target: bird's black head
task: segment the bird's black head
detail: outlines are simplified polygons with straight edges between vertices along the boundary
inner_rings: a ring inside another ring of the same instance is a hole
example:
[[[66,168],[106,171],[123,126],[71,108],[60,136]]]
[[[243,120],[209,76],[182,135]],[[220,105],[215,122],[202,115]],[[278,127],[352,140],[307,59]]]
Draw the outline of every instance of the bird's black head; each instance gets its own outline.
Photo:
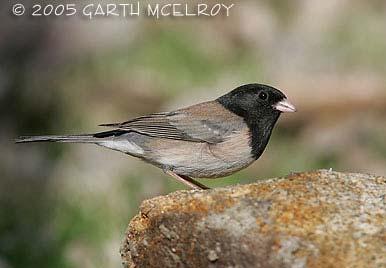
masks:
[[[289,102],[284,94],[279,90],[270,86],[261,84],[248,84],[239,87],[224,95],[216,100],[227,109],[243,118],[251,130],[252,134],[252,152],[257,159],[261,154],[267,144],[273,128],[277,120],[282,112],[295,112],[296,108]]]
[[[279,90],[270,86],[261,84],[248,84],[239,87],[217,99],[224,107],[247,120],[257,120],[262,119],[265,117],[278,117],[281,112],[292,112],[296,111],[295,107],[289,103],[285,95]]]

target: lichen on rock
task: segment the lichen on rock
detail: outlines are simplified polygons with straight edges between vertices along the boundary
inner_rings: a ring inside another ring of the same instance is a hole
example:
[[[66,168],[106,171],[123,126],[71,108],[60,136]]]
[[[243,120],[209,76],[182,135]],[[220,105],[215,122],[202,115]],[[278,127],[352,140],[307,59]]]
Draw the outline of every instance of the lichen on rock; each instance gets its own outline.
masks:
[[[361,174],[342,173],[320,170],[320,171],[292,174],[283,178],[263,180],[247,185],[240,185],[203,191],[181,191],[144,201],[138,214],[130,223],[121,250],[124,267],[356,267],[386,267],[386,178]]]

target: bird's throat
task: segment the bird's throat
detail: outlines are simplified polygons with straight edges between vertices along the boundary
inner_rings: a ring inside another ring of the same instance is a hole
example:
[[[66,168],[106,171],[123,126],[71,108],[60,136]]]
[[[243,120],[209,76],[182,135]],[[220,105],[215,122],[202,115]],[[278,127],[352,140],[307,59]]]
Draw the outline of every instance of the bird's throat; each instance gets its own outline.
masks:
[[[245,120],[250,129],[251,133],[251,146],[252,150],[251,151],[254,158],[258,159],[264,151],[269,141],[273,128],[279,117],[279,115],[275,115],[277,116],[267,117],[263,119],[251,120]]]

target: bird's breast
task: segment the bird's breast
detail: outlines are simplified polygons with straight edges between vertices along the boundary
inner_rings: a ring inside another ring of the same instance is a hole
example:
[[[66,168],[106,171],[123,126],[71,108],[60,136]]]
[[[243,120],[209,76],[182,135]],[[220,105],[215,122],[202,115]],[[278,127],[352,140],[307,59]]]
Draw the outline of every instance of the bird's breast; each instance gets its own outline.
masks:
[[[160,167],[169,169],[180,175],[184,175],[196,178],[211,178],[227,176],[248,166],[255,160],[251,151],[251,134],[247,127],[241,130],[233,133],[221,142],[214,144],[161,139],[163,140],[152,140],[151,149],[145,159],[146,160]]]

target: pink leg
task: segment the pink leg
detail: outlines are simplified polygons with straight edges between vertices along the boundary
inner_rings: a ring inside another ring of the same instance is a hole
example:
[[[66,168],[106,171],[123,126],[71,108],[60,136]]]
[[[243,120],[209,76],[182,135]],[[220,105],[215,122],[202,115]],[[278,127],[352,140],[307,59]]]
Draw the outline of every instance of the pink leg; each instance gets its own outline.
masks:
[[[168,170],[164,172],[174,178],[183,183],[191,188],[196,189],[205,189],[203,190],[210,189],[208,187],[198,182],[187,176],[181,175],[179,175],[171,171]]]

